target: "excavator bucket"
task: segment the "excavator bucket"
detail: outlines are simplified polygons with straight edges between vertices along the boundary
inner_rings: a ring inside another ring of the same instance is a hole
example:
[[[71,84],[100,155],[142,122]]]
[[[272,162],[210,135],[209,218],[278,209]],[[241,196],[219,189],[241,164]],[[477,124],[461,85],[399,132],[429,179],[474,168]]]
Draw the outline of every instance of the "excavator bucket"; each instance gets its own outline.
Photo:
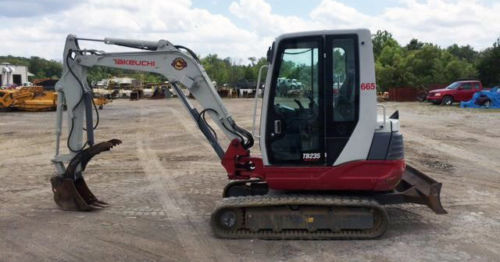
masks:
[[[75,180],[67,178],[63,178],[58,176],[55,176],[51,178],[52,189],[54,194],[54,199],[57,205],[62,209],[68,211],[89,211],[106,207],[109,205],[104,202],[97,199],[92,193],[86,184],[85,180],[82,178]]]
[[[104,151],[109,151],[112,147],[121,143],[121,141],[117,139],[113,139],[108,141],[99,143],[88,148],[80,152],[71,160],[66,169],[66,172],[61,176],[54,176],[51,178],[52,190],[54,194],[54,200],[61,209],[69,211],[89,211],[103,208],[109,206],[106,202],[98,200],[88,187],[82,175],[89,161],[96,155]],[[81,171],[76,171],[79,165],[81,167]]]
[[[407,164],[401,181],[393,192],[376,196],[377,201],[381,204],[390,204],[413,203],[422,204],[427,206],[437,214],[446,214],[447,212],[443,207],[440,200],[440,194],[442,186],[443,185],[412,166]]]

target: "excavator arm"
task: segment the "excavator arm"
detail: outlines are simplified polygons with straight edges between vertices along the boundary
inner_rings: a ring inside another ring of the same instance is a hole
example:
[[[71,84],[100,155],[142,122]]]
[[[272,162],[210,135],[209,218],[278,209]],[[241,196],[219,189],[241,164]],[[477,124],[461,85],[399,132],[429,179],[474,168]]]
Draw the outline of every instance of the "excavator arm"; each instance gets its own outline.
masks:
[[[97,200],[92,194],[84,182],[82,174],[88,161],[94,156],[121,143],[119,139],[112,140],[95,144],[94,133],[98,120],[94,121],[94,111],[98,114],[92,99],[92,91],[87,81],[88,70],[95,66],[100,66],[155,73],[162,75],[170,81],[182,102],[221,160],[224,158],[225,152],[217,139],[216,133],[206,121],[205,114],[208,114],[224,133],[229,140],[239,142],[245,150],[253,145],[253,137],[249,132],[237,126],[229,113],[196,55],[190,50],[181,46],[176,46],[164,39],[157,42],[106,38],[102,40],[79,38],[73,35],[69,35],[66,40],[63,61],[63,75],[56,85],[58,96],[56,130],[56,155],[52,161],[56,168],[57,175],[51,179],[56,202],[64,209],[79,210],[89,210],[93,208],[95,203],[105,205],[106,203]],[[78,42],[83,40],[104,42],[105,44],[123,46],[146,51],[108,53],[96,50],[81,49]],[[61,140],[63,121],[63,108],[67,108],[68,136],[66,143],[69,152],[65,154],[61,153]],[[202,107],[200,111],[191,104],[181,90],[181,86],[186,87]],[[84,130],[86,134],[86,142],[84,142]]]

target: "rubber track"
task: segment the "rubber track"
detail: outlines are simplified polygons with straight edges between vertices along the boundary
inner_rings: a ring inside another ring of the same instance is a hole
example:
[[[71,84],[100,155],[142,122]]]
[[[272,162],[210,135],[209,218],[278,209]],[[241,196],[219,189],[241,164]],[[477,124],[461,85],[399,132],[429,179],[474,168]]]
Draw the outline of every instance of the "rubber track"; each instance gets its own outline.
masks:
[[[223,199],[212,214],[211,223],[211,227],[216,237],[234,239],[248,238],[271,239],[300,239],[309,240],[332,239],[348,240],[357,239],[370,239],[377,238],[384,234],[388,225],[388,217],[386,211],[375,200],[364,198],[315,195],[266,195],[262,196],[229,197]],[[372,208],[376,217],[375,224],[375,228],[364,230],[343,230],[336,232],[325,230],[311,232],[304,229],[288,230],[283,230],[280,232],[276,232],[269,230],[253,232],[248,229],[243,228],[231,230],[225,230],[217,226],[216,219],[217,213],[227,208],[238,208],[244,215],[244,209],[252,207],[286,206],[286,205],[311,206],[346,207],[365,207]]]

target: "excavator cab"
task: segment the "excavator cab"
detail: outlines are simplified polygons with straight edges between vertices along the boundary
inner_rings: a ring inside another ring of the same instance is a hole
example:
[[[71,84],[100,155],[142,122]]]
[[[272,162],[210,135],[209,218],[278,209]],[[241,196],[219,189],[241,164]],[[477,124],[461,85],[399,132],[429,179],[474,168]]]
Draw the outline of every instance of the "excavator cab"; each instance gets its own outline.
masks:
[[[335,31],[320,31],[286,34],[278,37],[268,52],[270,67],[267,75],[261,129],[262,136],[260,142],[262,148],[265,165],[284,166],[337,166],[347,162],[367,159],[373,137],[377,126],[377,119],[374,66],[371,36],[368,30],[337,30]],[[368,85],[371,88],[360,88]]]
[[[359,102],[360,91],[358,87],[360,83],[358,37],[355,33],[343,35],[314,35],[303,37],[291,37],[283,39],[278,43],[269,87],[265,137],[266,151],[270,165],[321,166],[333,165],[346,145],[358,122],[360,113]]]

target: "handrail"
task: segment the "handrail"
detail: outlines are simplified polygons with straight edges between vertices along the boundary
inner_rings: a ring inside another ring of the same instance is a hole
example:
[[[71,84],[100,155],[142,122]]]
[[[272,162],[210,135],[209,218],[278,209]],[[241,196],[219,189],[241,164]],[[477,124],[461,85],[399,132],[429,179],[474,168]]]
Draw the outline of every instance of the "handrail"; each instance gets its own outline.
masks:
[[[384,128],[386,125],[386,110],[385,106],[384,106],[381,104],[377,104],[377,107],[382,107],[383,111],[383,116]]]
[[[252,136],[257,137],[255,138],[260,138],[260,132],[259,135],[255,135],[256,129],[255,131],[256,125],[256,116],[258,100],[258,96],[260,87],[262,71],[264,68],[268,68],[270,66],[268,65],[264,65],[260,67],[258,75],[257,84],[255,90],[254,104],[253,117],[252,132]]]

